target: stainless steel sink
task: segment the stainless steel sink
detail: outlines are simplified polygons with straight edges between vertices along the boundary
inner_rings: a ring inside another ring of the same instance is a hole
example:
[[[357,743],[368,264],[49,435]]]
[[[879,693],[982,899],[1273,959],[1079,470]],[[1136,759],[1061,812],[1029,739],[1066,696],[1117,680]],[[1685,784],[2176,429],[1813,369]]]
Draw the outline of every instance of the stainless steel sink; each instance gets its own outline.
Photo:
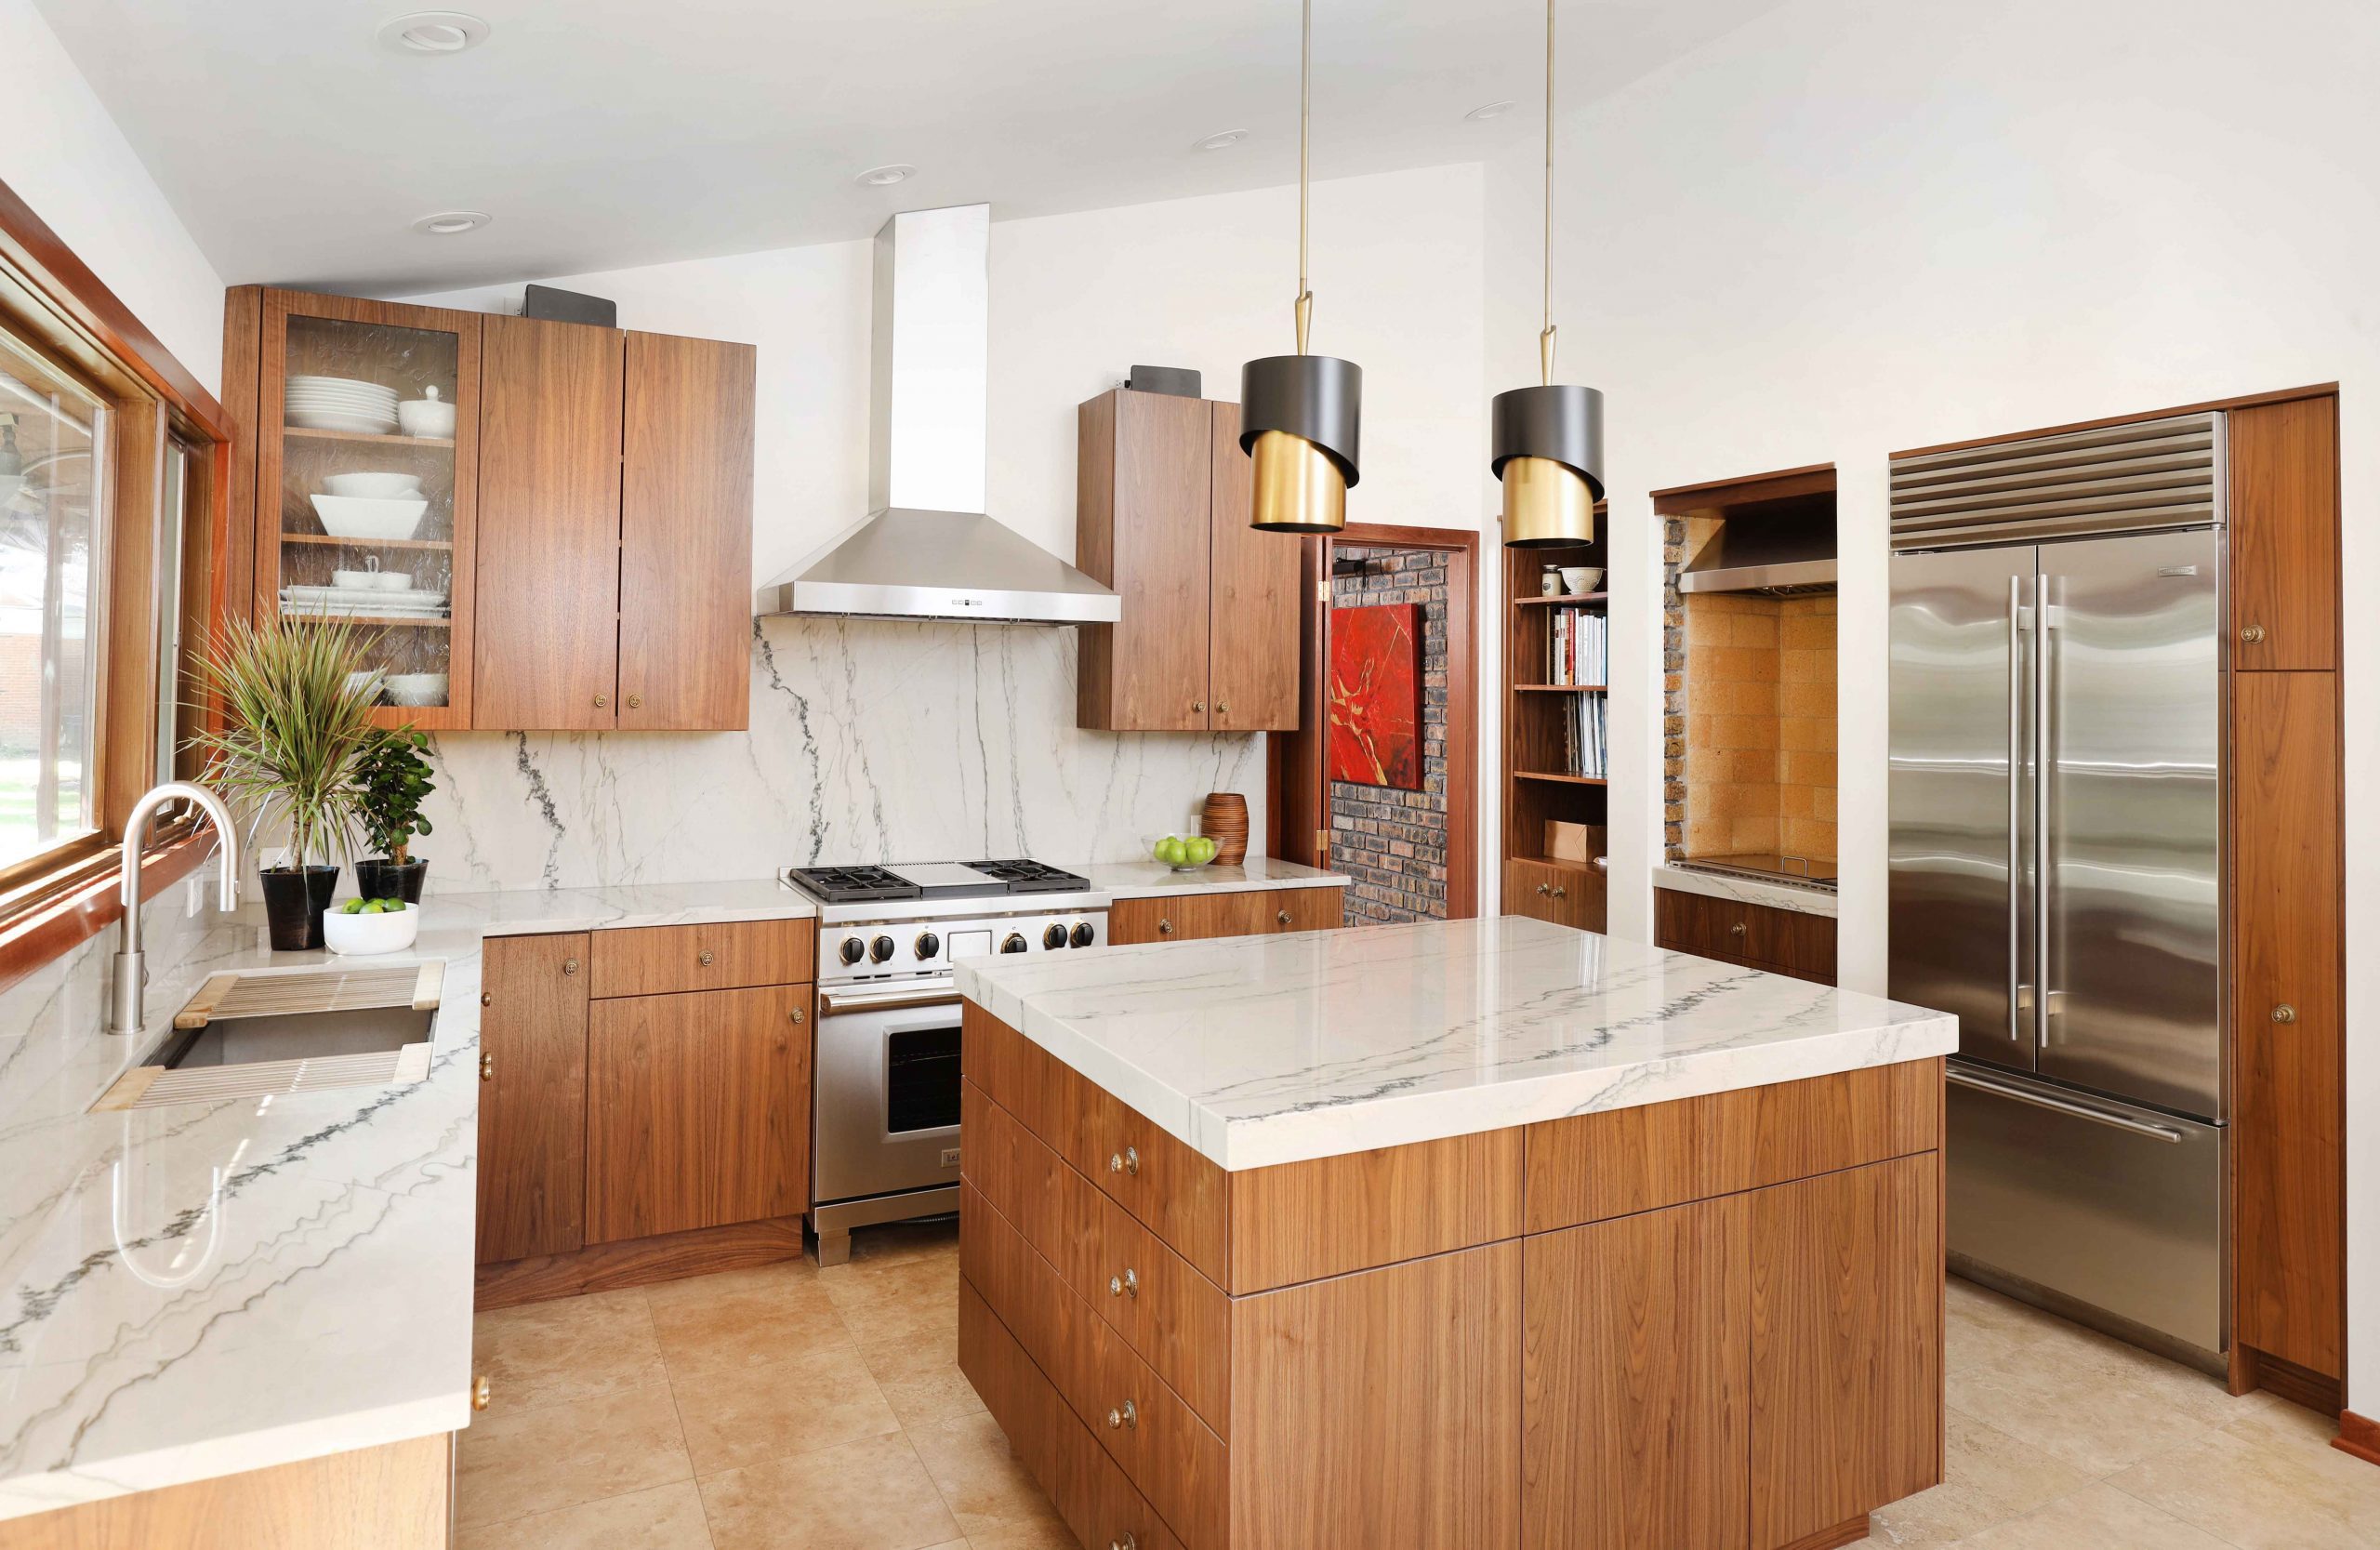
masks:
[[[406,1044],[429,1040],[436,1009],[392,1006],[360,1010],[215,1018],[195,1030],[178,1031],[168,1039],[150,1063],[175,1070],[394,1052]]]

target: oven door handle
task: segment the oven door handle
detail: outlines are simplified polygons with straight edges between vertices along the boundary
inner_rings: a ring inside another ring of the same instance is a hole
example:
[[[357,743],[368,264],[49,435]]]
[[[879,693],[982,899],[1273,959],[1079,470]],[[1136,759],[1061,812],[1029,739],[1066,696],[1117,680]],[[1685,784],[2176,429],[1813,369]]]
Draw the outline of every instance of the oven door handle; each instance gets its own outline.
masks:
[[[940,977],[882,987],[822,989],[819,993],[819,1015],[826,1016],[953,1004],[960,1000],[953,978]]]

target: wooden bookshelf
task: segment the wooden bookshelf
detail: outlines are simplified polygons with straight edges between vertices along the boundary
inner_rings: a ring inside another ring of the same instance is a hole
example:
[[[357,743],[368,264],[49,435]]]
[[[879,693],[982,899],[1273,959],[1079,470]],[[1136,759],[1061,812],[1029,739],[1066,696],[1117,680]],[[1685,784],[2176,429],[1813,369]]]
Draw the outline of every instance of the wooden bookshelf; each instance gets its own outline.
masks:
[[[1549,654],[1555,618],[1569,611],[1606,613],[1607,592],[1544,595],[1539,580],[1546,566],[1606,566],[1606,510],[1599,504],[1595,515],[1598,541],[1582,546],[1504,550],[1503,742],[1500,790],[1502,815],[1503,910],[1599,932],[1605,925],[1607,890],[1604,872],[1590,861],[1555,860],[1547,854],[1546,825],[1551,821],[1583,824],[1599,836],[1607,832],[1606,777],[1567,772],[1565,726],[1581,698],[1607,694],[1605,684],[1554,684]]]

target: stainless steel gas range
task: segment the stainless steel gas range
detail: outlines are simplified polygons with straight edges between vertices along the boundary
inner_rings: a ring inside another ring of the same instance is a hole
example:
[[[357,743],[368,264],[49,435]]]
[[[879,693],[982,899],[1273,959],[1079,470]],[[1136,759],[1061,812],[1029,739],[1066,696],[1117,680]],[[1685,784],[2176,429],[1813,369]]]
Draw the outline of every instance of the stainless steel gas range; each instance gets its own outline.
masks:
[[[1034,861],[1013,860],[787,868],[784,880],[820,904],[817,1031],[813,1081],[813,1218],[821,1265],[847,1261],[853,1227],[945,1213],[957,1209],[960,1135],[960,1000],[950,972],[958,959],[996,954],[1078,950],[1105,943],[1109,899],[1081,876]]]

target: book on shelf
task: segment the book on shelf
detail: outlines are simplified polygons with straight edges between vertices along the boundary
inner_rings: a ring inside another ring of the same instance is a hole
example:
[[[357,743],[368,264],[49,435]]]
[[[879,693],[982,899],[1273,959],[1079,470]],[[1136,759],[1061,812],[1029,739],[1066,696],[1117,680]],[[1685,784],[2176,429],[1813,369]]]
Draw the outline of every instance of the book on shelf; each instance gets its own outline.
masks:
[[[1565,774],[1601,778],[1607,776],[1607,747],[1606,697],[1602,695],[1581,695],[1564,702]]]
[[[1549,633],[1549,656],[1546,682],[1558,686],[1599,685],[1608,682],[1608,623],[1606,615],[1571,609],[1556,610]]]

